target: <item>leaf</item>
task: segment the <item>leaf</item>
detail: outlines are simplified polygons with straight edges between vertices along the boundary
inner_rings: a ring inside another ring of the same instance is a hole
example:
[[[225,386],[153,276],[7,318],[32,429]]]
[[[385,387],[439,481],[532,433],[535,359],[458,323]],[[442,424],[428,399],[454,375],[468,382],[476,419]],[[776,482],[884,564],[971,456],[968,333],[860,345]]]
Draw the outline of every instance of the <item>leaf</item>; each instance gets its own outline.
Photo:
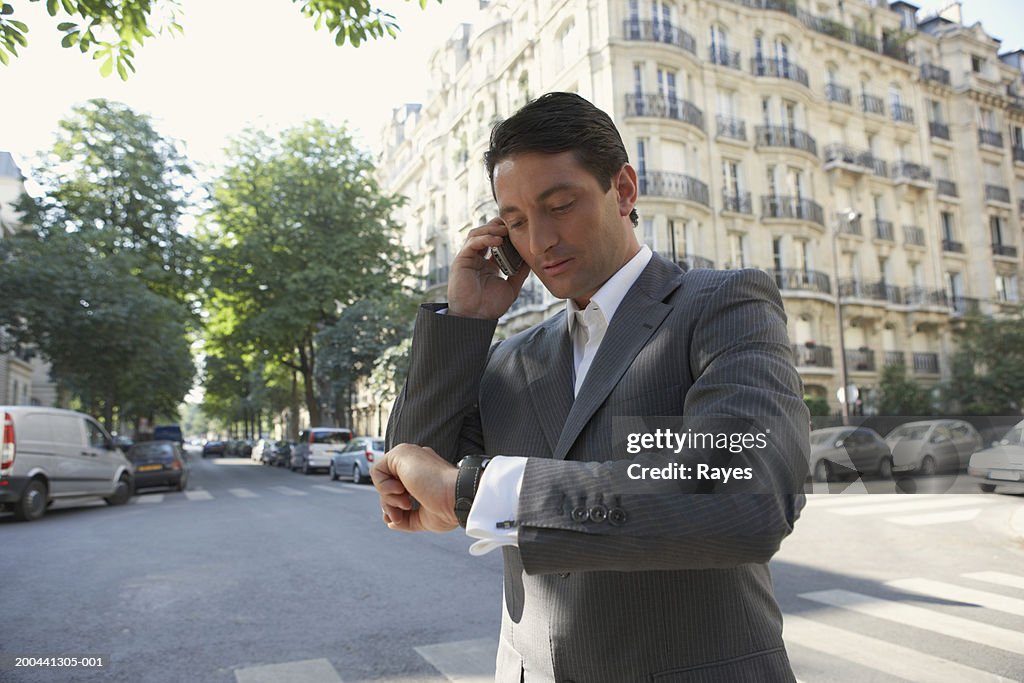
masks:
[[[0,8],[0,15],[4,15],[4,16],[8,15],[13,14],[13,8],[10,4],[4,3]]]
[[[78,32],[73,32],[75,33],[70,33],[64,36],[61,42],[61,46],[64,48],[68,48],[73,46],[77,42],[78,36]]]
[[[5,65],[9,65],[9,58],[5,51],[0,47],[0,63]]]
[[[113,68],[113,57],[109,56],[101,67],[100,72],[103,77],[108,77],[111,75]]]
[[[117,62],[117,70],[118,74],[122,81],[126,81],[128,77],[124,62],[120,58]]]
[[[7,23],[22,32],[26,32],[29,30],[27,25],[19,21],[11,20]]]
[[[58,8],[58,0],[47,0],[46,8],[48,13],[51,17],[56,15]]]
[[[335,38],[335,44],[338,46],[344,46],[346,39],[346,31],[344,28],[340,28]]]
[[[76,24],[72,22],[63,22],[58,25],[58,30],[63,31],[67,31],[71,29],[76,28]]]
[[[73,15],[77,10],[77,6],[73,0],[61,0],[61,3],[66,13]]]

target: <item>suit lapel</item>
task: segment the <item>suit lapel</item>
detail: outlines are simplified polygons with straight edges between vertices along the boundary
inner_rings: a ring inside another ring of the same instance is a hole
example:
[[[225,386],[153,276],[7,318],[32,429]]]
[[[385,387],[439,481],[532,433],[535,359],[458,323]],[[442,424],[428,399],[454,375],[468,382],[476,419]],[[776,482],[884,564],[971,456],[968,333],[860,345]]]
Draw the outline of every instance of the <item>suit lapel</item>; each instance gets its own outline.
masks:
[[[674,307],[662,301],[679,286],[682,275],[677,266],[655,255],[623,300],[616,312],[578,394],[564,422],[554,452],[554,459],[564,459],[585,425],[609,395],[638,354]],[[570,344],[569,363],[572,363]],[[572,389],[570,384],[569,393],[571,398]]]
[[[519,352],[529,393],[536,411],[540,428],[553,453],[573,402],[573,352],[563,311],[543,324],[525,345],[519,348]]]

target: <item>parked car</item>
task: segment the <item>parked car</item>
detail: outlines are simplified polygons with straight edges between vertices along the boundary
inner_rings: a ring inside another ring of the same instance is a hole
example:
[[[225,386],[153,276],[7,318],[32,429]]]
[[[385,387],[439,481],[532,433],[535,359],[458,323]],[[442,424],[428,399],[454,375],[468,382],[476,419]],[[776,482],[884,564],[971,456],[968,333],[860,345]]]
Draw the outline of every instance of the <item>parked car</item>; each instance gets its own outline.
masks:
[[[113,444],[124,453],[128,451],[134,443],[133,439],[125,435],[120,435],[114,434],[112,436]]]
[[[1024,491],[1024,420],[1011,428],[1003,438],[992,445],[973,454],[969,460],[968,474],[978,479],[980,489],[984,492],[993,492],[997,486],[1009,486],[1020,491]]]
[[[251,449],[250,457],[252,461],[262,463],[264,454],[266,452],[272,450],[274,443],[272,440],[266,439],[260,439]]]
[[[351,476],[353,483],[367,483],[370,478],[370,471],[376,458],[382,457],[385,451],[384,439],[380,437],[356,437],[351,440],[343,450],[332,457],[329,472],[331,480],[336,480],[340,476]]]
[[[32,406],[0,406],[0,415],[3,419],[3,430],[0,442],[0,505],[13,511],[18,520],[29,521],[42,517],[49,503],[58,499],[91,496],[100,496],[110,505],[124,504],[132,497],[133,477],[131,464],[114,443],[112,438],[92,417],[76,411]]]
[[[305,474],[318,470],[328,471],[332,456],[336,453],[340,452],[353,436],[352,430],[345,428],[319,427],[301,431],[297,446],[292,449],[290,467],[293,471],[300,470]]]
[[[268,464],[279,467],[289,467],[293,448],[297,444],[287,441],[277,441],[272,453],[272,459]]]
[[[215,456],[224,456],[226,451],[226,445],[224,441],[216,440],[207,441],[203,446],[202,455],[203,458]]]
[[[182,492],[186,487],[189,473],[186,457],[178,441],[161,440],[136,443],[129,451],[126,458],[131,462],[134,471],[135,489],[159,486],[170,486]]]
[[[159,441],[166,440],[178,442],[178,444],[184,446],[184,437],[180,425],[176,424],[169,424],[165,425],[155,425],[152,440]]]
[[[863,475],[878,475],[884,478],[890,478],[892,474],[892,457],[886,441],[874,430],[865,427],[844,426],[813,430],[810,435],[810,471],[815,481],[822,482],[831,481],[837,478],[837,465],[855,470]]]
[[[892,454],[892,470],[897,473],[918,472],[927,476],[943,471],[958,471],[967,467],[971,455],[982,447],[981,437],[971,424],[961,420],[947,419],[908,422],[896,428],[885,437]]]

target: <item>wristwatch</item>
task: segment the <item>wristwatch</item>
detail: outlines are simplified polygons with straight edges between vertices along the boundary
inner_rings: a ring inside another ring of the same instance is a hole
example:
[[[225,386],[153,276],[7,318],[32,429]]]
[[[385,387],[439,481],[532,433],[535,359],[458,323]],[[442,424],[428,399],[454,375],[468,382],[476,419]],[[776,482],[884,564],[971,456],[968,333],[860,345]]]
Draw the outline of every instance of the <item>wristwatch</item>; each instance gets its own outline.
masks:
[[[482,456],[470,455],[463,458],[458,464],[458,470],[455,489],[455,501],[454,512],[461,527],[466,528],[468,517],[474,501],[482,474],[491,460]]]

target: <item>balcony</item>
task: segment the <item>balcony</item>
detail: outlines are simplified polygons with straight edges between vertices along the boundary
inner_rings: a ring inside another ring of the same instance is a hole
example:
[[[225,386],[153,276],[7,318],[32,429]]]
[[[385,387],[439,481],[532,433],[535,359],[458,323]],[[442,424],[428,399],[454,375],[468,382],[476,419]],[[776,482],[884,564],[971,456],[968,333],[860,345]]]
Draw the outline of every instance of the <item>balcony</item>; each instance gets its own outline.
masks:
[[[937,194],[939,195],[951,197],[958,197],[958,189],[956,183],[947,179],[936,179]]]
[[[957,316],[972,315],[980,313],[981,308],[979,299],[954,295],[948,299],[948,305],[952,313]]]
[[[505,315],[512,315],[528,309],[537,307],[543,304],[545,300],[545,291],[543,287],[537,283],[533,277],[529,277],[521,289],[519,294]]]
[[[866,348],[854,350],[845,350],[845,360],[847,369],[851,371],[868,372],[873,372],[876,370],[874,352]]]
[[[1000,132],[986,129],[979,129],[979,143],[985,145],[1002,148],[1003,146],[1003,137]]]
[[[861,219],[859,214],[852,219],[845,213],[840,212],[835,214],[835,218],[838,230],[842,234],[861,236],[862,232]]]
[[[812,367],[833,368],[832,350],[831,347],[814,345],[812,342],[810,346],[806,345],[791,344],[790,347],[793,354],[794,364],[798,367]]]
[[[915,120],[913,109],[903,104],[892,104],[891,109],[892,117],[894,121],[911,124],[913,124]]]
[[[868,113],[876,114],[881,116],[885,116],[885,103],[882,98],[864,93],[860,97],[860,103],[862,111]]]
[[[913,64],[913,56],[909,49],[902,43],[897,40],[894,36],[890,36],[883,33],[882,46],[882,54],[889,57],[908,64]]]
[[[771,58],[756,57],[751,59],[751,72],[756,76],[778,78],[794,81],[809,88],[809,80],[807,72],[802,68],[791,61]]]
[[[638,175],[640,195],[666,197],[694,202],[710,207],[708,186],[695,178],[679,173],[660,171],[648,171]]]
[[[905,365],[906,361],[905,352],[901,351],[884,351],[884,366]]]
[[[880,42],[876,36],[857,30],[852,30],[852,42],[856,45],[876,53],[880,53]]]
[[[985,184],[985,200],[991,202],[998,202],[1006,204],[1010,204],[1010,193],[1007,187],[989,184]]]
[[[950,73],[948,70],[928,63],[921,65],[920,76],[922,80],[931,81],[947,86],[951,85]]]
[[[689,255],[677,256],[676,263],[685,270],[700,269],[714,269],[714,261],[703,256],[688,254]],[[669,256],[662,254],[664,256]]]
[[[1012,157],[1014,162],[1024,163],[1024,146],[1016,146],[1016,145],[1011,148],[1012,150]]]
[[[852,94],[849,88],[833,83],[827,83],[825,89],[825,93],[827,101],[840,103],[849,106],[852,104]]]
[[[901,300],[893,303],[900,303],[911,306],[920,307],[936,307],[941,308],[948,307],[948,299],[945,290],[937,289],[930,289],[917,286],[903,288],[902,293]]]
[[[696,56],[696,41],[694,37],[681,29],[663,21],[658,21],[627,19],[624,23],[624,35],[627,40],[654,42],[676,46]]]
[[[913,364],[912,366],[914,374],[921,374],[936,375],[940,374],[938,353],[931,353],[913,352]]]
[[[942,248],[944,252],[955,253],[964,253],[964,246],[962,242],[948,239],[944,239],[942,242]]]
[[[876,218],[873,222],[875,238],[881,240],[894,241],[894,227],[893,222]]]
[[[810,135],[803,131],[794,128],[777,126],[757,126],[755,130],[756,138],[755,146],[760,147],[787,147],[804,151],[816,156],[816,141]]]
[[[716,117],[717,129],[717,137],[721,137],[744,141],[746,140],[745,121],[720,115]]]
[[[427,288],[443,285],[448,282],[450,267],[449,263],[444,265],[435,267],[428,272],[425,279]]]
[[[723,200],[722,211],[751,215],[753,214],[751,193],[747,192],[742,192],[738,194],[734,194],[723,191]]]
[[[869,172],[873,171],[873,156],[867,151],[857,150],[841,144],[829,144],[824,151],[825,165],[826,169],[840,165],[851,171],[858,171]]]
[[[925,231],[920,227],[912,225],[902,225],[904,236],[904,243],[908,245],[919,246],[925,246]]]
[[[626,95],[626,116],[641,116],[665,118],[681,121],[704,130],[704,114],[696,105],[688,101],[655,93],[635,93]]]
[[[893,164],[891,177],[897,182],[908,182],[929,183],[931,180],[931,171],[928,167],[915,163],[903,161],[898,161]]]
[[[789,196],[782,196],[768,195],[762,197],[762,214],[764,218],[805,220],[824,226],[824,213],[822,207],[816,203],[807,199]]]
[[[1016,258],[1018,252],[1016,246],[998,243],[992,243],[992,251],[994,256],[1008,258]]]
[[[767,270],[769,274],[773,276],[779,289],[785,291],[806,291],[827,294],[831,294],[831,285],[829,276],[822,272],[796,269],[783,269],[781,270]]]
[[[844,299],[862,299],[878,301],[886,301],[889,299],[887,286],[884,282],[868,283],[864,283],[855,279],[843,279],[838,282],[839,296]]]
[[[930,136],[933,138],[943,139],[947,141],[951,139],[950,136],[949,126],[946,124],[933,121],[929,121],[929,128]]]
[[[742,71],[741,52],[719,46],[713,46],[709,48],[710,63]]]

